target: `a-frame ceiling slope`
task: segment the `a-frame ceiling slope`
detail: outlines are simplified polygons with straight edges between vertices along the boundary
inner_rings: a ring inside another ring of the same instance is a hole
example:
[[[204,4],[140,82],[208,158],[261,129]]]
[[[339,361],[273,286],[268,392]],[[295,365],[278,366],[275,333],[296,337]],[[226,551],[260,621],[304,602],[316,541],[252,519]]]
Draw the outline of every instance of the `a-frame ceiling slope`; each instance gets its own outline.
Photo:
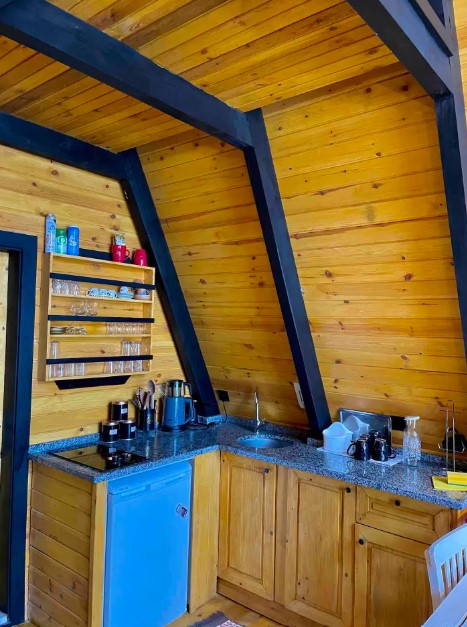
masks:
[[[245,111],[263,107],[373,71],[378,71],[395,63],[395,58],[345,0],[102,0],[53,0],[54,4],[132,46],[144,55],[235,107]],[[118,150],[141,145],[179,133],[187,128],[184,124],[95,80],[5,38],[0,38],[0,109],[91,142]]]

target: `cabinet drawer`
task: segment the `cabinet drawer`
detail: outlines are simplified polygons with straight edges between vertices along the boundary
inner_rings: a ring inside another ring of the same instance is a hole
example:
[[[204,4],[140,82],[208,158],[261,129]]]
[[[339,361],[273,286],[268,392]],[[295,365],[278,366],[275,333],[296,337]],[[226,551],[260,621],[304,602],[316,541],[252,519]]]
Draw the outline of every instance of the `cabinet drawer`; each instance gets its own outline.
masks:
[[[410,539],[429,544],[450,531],[451,514],[449,509],[436,505],[397,495],[359,486],[357,490],[357,522],[378,529],[385,531]]]

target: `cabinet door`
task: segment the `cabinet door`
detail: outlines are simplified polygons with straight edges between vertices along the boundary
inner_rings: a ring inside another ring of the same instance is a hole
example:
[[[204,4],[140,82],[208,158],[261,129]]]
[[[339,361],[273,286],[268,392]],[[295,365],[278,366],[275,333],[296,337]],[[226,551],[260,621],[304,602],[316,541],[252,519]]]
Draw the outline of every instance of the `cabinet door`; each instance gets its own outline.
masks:
[[[275,526],[276,466],[262,461],[231,454],[223,453],[221,459],[221,487],[219,543],[219,577],[259,596],[272,600],[274,596]]]
[[[355,627],[420,627],[431,613],[431,599],[424,553],[428,545],[357,524],[356,531],[355,623]]]
[[[353,619],[354,528],[355,520],[355,486],[343,482],[298,471],[279,468],[278,509],[278,541],[276,567],[276,600],[289,610],[323,625],[334,627],[351,626]]]
[[[447,508],[405,497],[364,487],[357,487],[357,522],[365,525],[424,543],[430,544],[450,531],[451,525],[451,514],[449,509]]]

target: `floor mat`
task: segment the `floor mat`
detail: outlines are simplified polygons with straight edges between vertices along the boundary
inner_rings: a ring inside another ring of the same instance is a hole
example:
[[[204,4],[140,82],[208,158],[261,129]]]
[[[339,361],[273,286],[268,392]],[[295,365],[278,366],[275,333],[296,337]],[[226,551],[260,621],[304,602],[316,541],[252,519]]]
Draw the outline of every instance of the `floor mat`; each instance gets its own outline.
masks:
[[[230,620],[222,612],[218,612],[199,622],[194,623],[189,627],[244,627]]]

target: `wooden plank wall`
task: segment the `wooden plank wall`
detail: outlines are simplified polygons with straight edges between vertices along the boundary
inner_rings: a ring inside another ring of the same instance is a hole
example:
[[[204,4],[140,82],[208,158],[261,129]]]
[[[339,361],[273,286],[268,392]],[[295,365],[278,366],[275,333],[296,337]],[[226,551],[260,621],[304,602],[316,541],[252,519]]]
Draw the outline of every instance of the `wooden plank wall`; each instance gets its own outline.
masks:
[[[212,381],[216,389],[226,389],[231,397],[226,409],[233,415],[252,417],[254,413],[253,393],[256,387],[260,395],[262,416],[270,420],[301,425],[307,424],[305,414],[294,402],[295,395],[291,384],[296,378],[295,371],[269,264],[242,152],[210,137],[198,139],[199,133],[193,132],[161,143],[141,153],[143,165],[168,241]]]
[[[134,250],[139,244],[120,185],[115,181],[12,149],[0,145],[0,228],[39,236],[38,248],[42,252],[45,217],[48,212],[55,213],[59,226],[65,226],[77,223],[81,229],[81,247],[103,251],[109,251],[112,234],[119,229],[125,232],[130,250]],[[137,386],[146,383],[148,374],[133,378],[124,386],[112,386],[72,391],[59,391],[55,384],[37,381],[37,363],[39,328],[39,310],[42,255],[40,251],[38,261],[36,304],[36,318],[31,435],[31,443],[79,435],[96,431],[99,422],[107,418],[109,401],[130,398]],[[183,376],[174,345],[158,300],[156,300],[155,315],[156,323],[154,336],[152,374],[155,379],[160,380]]]
[[[88,598],[90,563],[90,546],[92,499],[92,484],[38,464],[34,464],[31,498],[30,558],[29,567],[29,618],[39,627],[86,627],[88,623]]]
[[[452,398],[461,412],[467,406],[466,373],[433,102],[398,64],[383,76],[370,74],[265,109],[266,121],[284,205],[328,400],[334,417],[339,407],[404,414],[420,414],[424,445],[434,449],[443,431],[444,416],[440,409]],[[155,202],[164,220],[166,232],[214,384],[231,392],[230,413],[252,416],[251,391],[258,385],[266,418],[292,424],[304,424],[303,412],[297,408],[291,384],[295,375],[241,153],[194,132],[140,150]]]
[[[341,406],[403,415],[420,414],[423,419],[420,426],[425,447],[435,448],[443,433],[444,417],[442,409],[450,398],[461,413],[467,406],[467,373],[462,338],[433,102],[413,79],[401,69],[378,79],[361,79],[356,87],[351,83],[268,111],[267,126],[301,282],[318,352],[320,366],[332,414]],[[467,417],[463,416],[459,425],[465,429]]]

